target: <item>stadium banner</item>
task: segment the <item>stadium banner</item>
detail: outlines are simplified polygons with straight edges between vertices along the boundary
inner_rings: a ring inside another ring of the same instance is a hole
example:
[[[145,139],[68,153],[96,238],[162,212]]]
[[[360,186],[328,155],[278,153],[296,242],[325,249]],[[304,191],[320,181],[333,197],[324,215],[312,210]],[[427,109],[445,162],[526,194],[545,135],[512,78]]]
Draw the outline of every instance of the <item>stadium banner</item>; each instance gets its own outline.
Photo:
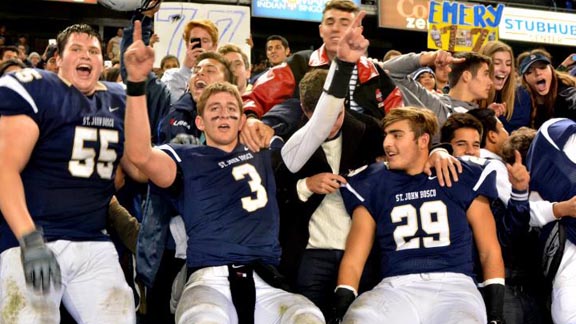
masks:
[[[501,39],[508,40],[568,46],[576,46],[576,15],[572,14],[557,12],[506,7],[504,10],[502,21],[499,27],[499,35]]]
[[[441,1],[432,0],[430,4],[428,20],[428,37],[427,46],[431,49],[441,49],[453,52],[468,51],[478,51],[487,40],[498,40],[498,29],[504,10],[504,5],[499,4],[495,7],[491,5],[471,4],[467,4],[459,2]]]
[[[252,0],[252,17],[258,17],[280,19],[321,22],[322,18],[322,13],[326,4],[329,0]],[[360,6],[360,0],[352,0],[356,5]]]

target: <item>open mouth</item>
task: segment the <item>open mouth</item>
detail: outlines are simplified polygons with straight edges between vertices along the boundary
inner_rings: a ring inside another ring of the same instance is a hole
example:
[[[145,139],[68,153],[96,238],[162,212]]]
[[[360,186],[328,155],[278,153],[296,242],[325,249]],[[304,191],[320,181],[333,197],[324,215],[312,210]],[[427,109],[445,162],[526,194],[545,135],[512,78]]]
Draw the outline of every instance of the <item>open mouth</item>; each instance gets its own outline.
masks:
[[[92,69],[92,67],[88,65],[79,65],[76,69],[77,72],[79,76],[84,77],[89,77],[91,73]]]
[[[205,88],[208,84],[205,81],[201,80],[197,80],[194,84],[195,88],[200,90]]]
[[[536,81],[536,89],[539,91],[545,91],[547,86],[546,81],[547,80],[544,79]]]
[[[495,75],[495,79],[499,81],[503,82],[507,79],[508,75],[506,74],[497,74],[499,75]]]

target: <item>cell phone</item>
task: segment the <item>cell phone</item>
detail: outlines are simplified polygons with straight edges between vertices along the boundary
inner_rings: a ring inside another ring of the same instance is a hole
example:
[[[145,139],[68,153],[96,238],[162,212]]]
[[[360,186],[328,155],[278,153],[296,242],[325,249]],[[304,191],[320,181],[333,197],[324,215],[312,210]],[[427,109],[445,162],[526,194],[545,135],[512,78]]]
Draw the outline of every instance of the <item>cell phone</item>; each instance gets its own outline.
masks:
[[[193,49],[197,48],[201,48],[201,38],[191,38],[190,41],[190,43],[197,43],[191,48]]]
[[[57,45],[57,40],[55,39],[49,39],[48,44],[51,45]]]
[[[111,60],[105,60],[104,63],[104,67],[106,68],[110,68],[112,67],[112,63]]]
[[[572,60],[576,62],[576,54],[573,54],[571,58]]]

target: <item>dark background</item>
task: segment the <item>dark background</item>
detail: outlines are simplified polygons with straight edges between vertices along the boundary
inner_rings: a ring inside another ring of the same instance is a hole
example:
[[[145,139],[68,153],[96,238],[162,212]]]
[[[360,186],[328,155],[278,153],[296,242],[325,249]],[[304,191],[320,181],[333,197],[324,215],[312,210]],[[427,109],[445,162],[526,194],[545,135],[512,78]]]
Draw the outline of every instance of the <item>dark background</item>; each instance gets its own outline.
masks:
[[[113,11],[99,5],[57,2],[38,0],[0,0],[0,25],[6,25],[10,36],[14,39],[21,34],[27,36],[32,49],[42,53],[50,38],[55,38],[56,34],[70,24],[81,22],[90,24],[99,30],[106,42],[115,35],[117,28],[126,26],[129,22],[131,13]],[[251,29],[255,45],[252,55],[252,61],[257,62],[259,58],[265,56],[264,49],[266,37],[272,34],[279,34],[285,36],[289,41],[293,51],[319,47],[322,42],[319,36],[317,22],[309,22],[262,18],[251,18]],[[390,49],[397,49],[404,53],[412,51],[418,52],[426,49],[426,33],[421,32],[379,28],[376,15],[368,15],[364,22],[365,34],[370,41],[369,56],[380,59]],[[516,55],[523,51],[538,47],[542,47],[548,50],[553,56],[553,62],[556,66],[567,56],[572,53],[576,53],[576,48],[543,44],[506,41],[513,48]],[[554,4],[553,0],[522,0],[522,6],[533,9],[550,10],[552,6],[546,7],[542,5]],[[370,9],[375,12],[374,0],[363,0],[363,7]],[[225,4],[235,4],[233,1],[220,0],[215,2]],[[237,0],[237,4],[246,5],[248,0]],[[519,6],[518,1],[514,1],[514,5]],[[549,13],[554,16],[554,10]]]

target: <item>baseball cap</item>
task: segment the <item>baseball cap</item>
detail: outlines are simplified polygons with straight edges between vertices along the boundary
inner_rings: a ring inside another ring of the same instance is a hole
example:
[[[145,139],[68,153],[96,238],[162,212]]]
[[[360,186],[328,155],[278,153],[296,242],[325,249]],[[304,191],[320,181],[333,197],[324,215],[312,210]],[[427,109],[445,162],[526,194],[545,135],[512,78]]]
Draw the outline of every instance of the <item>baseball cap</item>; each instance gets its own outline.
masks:
[[[414,72],[412,76],[413,80],[417,80],[419,76],[423,73],[429,73],[433,75],[435,78],[435,74],[433,70],[429,67],[422,67],[420,68]]]
[[[551,64],[551,62],[548,57],[542,54],[530,54],[530,55],[524,58],[520,64],[520,72],[521,74],[525,74],[533,63],[538,62],[544,62],[547,64]]]

